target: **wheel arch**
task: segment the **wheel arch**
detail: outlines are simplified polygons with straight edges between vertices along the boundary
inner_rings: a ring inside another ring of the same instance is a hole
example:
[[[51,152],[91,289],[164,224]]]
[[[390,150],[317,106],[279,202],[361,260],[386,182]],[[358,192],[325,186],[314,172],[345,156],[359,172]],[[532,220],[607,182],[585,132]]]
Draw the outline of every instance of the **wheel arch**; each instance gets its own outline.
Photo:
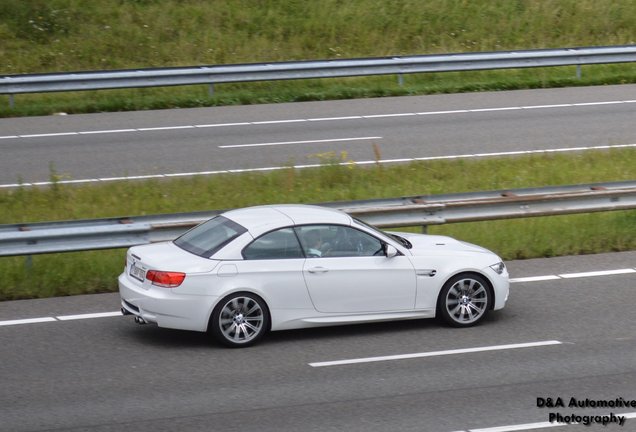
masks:
[[[258,297],[262,301],[264,305],[269,318],[267,327],[265,331],[268,332],[271,330],[272,321],[271,316],[271,309],[268,302],[263,295],[256,290],[251,289],[247,288],[239,288],[227,293],[223,296],[218,298],[214,305],[210,309],[208,313],[208,317],[206,329],[206,332],[210,333],[214,312],[219,305],[227,299],[233,296],[241,294],[247,294]]]
[[[463,270],[448,276],[441,285],[441,287],[437,295],[435,306],[435,315],[439,317],[439,300],[443,290],[443,287],[452,279],[456,277],[474,275],[478,276],[483,279],[486,283],[486,287],[488,290],[489,298],[489,302],[487,310],[493,310],[495,303],[495,292],[494,288],[493,283],[489,277],[485,274],[481,272],[474,270]]]

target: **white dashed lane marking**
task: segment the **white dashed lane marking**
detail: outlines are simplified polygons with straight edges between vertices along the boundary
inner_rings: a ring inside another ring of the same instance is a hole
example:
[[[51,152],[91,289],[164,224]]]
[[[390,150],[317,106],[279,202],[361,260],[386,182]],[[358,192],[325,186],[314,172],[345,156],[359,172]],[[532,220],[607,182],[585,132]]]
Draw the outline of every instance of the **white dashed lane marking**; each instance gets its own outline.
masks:
[[[344,365],[365,363],[400,360],[417,358],[432,357],[460,354],[516,349],[554,345],[559,345],[563,342],[553,340],[551,341],[546,341],[514,344],[491,346],[457,349],[441,351],[428,352],[386,356],[351,359],[310,363],[308,364],[313,367],[323,367]]]
[[[291,145],[296,144],[322,143],[339,142],[345,142],[367,140],[378,140],[383,138],[375,135],[370,137],[337,138],[330,139],[312,140],[291,141],[281,142],[259,143],[249,144],[227,145],[221,145],[217,147],[223,149],[234,148],[254,147],[269,146]]]

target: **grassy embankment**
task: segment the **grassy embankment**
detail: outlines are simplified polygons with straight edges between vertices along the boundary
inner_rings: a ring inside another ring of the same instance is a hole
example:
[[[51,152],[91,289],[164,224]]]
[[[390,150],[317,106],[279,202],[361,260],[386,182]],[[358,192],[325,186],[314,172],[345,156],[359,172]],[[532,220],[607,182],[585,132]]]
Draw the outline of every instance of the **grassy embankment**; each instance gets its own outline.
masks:
[[[219,0],[214,2],[199,0],[5,0],[0,3],[0,74],[12,74],[209,64],[227,64],[335,58],[341,58],[626,44],[636,42],[636,0],[426,0],[332,0],[300,2],[293,0]],[[458,73],[406,75],[404,87],[398,87],[396,76],[321,80],[216,85],[214,97],[209,98],[206,86],[69,93],[18,95],[15,109],[8,108],[8,96],[0,96],[0,116],[42,115],[57,112],[71,113],[313,100],[435,93],[635,82],[634,65],[584,66],[582,80],[576,80],[574,67]]]
[[[168,181],[126,182],[81,187],[56,184],[46,189],[26,188],[10,191],[0,191],[0,224],[52,220],[61,220],[221,209],[271,203],[302,203],[502,189],[635,179],[636,173],[636,149],[568,155],[561,154],[494,159],[422,162],[404,165],[365,167],[339,166],[337,157],[322,157],[326,162],[321,168],[302,170],[288,169],[274,172],[185,178]],[[636,211],[615,212],[435,226],[429,227],[429,233],[449,235],[490,248],[508,260],[512,259],[631,250],[636,249]],[[0,258],[0,300],[116,291],[116,277],[123,269],[124,250],[116,250],[34,256],[31,268],[27,266],[24,257]]]

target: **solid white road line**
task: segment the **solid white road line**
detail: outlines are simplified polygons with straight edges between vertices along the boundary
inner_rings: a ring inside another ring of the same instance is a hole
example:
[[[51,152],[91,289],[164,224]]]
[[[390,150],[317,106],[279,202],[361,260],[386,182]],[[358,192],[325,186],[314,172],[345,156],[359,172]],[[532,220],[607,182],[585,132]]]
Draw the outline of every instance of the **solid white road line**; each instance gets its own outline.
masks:
[[[195,126],[190,125],[187,125],[183,126],[170,126],[162,127],[142,128],[138,128],[137,131],[156,131],[169,130],[190,129],[195,128]]]
[[[267,146],[273,146],[286,145],[299,144],[318,143],[341,142],[358,141],[363,140],[382,139],[382,137],[376,137],[363,137],[341,138],[314,140],[291,141],[283,142],[257,143],[253,144],[224,145],[217,146],[220,148],[225,149],[232,148],[256,147]]]
[[[123,316],[120,310],[116,312],[112,312],[94,313],[75,315],[70,315],[51,317],[46,317],[26,319],[10,320],[4,321],[0,321],[0,326],[8,326],[26,324],[49,322],[88,319],[110,317],[119,316]]]
[[[55,318],[51,317],[41,317],[43,318],[22,319],[16,320],[0,321],[0,326],[7,326],[25,324],[37,323],[57,321]]]
[[[523,431],[527,430],[549,428],[563,426],[567,426],[567,424],[563,423],[537,422],[539,423],[533,423],[514,425],[494,427],[467,430],[466,432],[504,432]]]
[[[548,428],[568,425],[563,423],[537,422],[539,423],[533,423],[514,425],[494,427],[467,430],[466,432],[505,432],[522,431],[536,429]]]
[[[452,110],[448,111],[442,111],[424,112],[414,113],[419,116],[430,115],[441,115],[452,114],[467,113],[471,112],[468,110]]]
[[[138,132],[138,129],[120,129],[118,130],[111,130],[93,131],[89,131],[79,132],[80,135],[95,134],[99,134],[118,133]]]
[[[503,111],[516,110],[520,110],[524,108],[520,107],[505,107],[503,108],[490,108],[478,109],[468,110],[471,112],[486,112]]]
[[[360,119],[364,118],[361,116],[345,116],[341,117],[324,118],[320,118],[306,119],[311,122],[324,121],[336,121],[345,120]]]
[[[543,109],[556,108],[571,107],[574,105],[570,104],[556,104],[552,105],[543,105],[527,106],[523,106],[522,109]]]
[[[587,106],[606,105],[616,104],[627,103],[623,101],[608,101],[606,102],[595,102],[583,103],[579,103],[571,104],[574,106]]]
[[[367,119],[376,119],[389,117],[439,115],[445,115],[469,113],[477,113],[503,111],[523,110],[534,109],[546,109],[593,106],[624,104],[636,103],[636,100],[624,100],[622,101],[610,101],[564,104],[501,107],[453,110],[410,113],[379,114],[375,115],[359,115],[325,118],[293,119],[286,119],[270,121],[245,122],[218,124],[194,125],[178,125],[174,126],[110,130],[52,133],[33,134],[23,135],[0,136],[0,139],[25,138],[37,138],[67,135],[103,134],[112,133],[143,132],[182,129],[219,127],[263,125],[281,123],[304,122],[334,121]]]
[[[549,280],[562,279],[558,276],[554,275],[547,275],[545,276],[528,277],[520,278],[512,278],[508,281],[511,283],[526,282],[530,282],[545,281]]]
[[[558,276],[565,278],[578,278],[591,277],[613,275],[631,273],[636,273],[636,270],[629,268],[631,269],[623,269],[604,271],[586,272],[580,273],[576,273],[562,274]]]
[[[367,119],[380,118],[400,117],[409,116],[415,116],[418,114],[414,113],[398,113],[396,114],[388,114],[368,115],[364,115],[360,117]]]
[[[45,134],[25,135],[20,135],[19,137],[21,138],[46,137],[64,136],[73,135],[79,135],[79,133],[77,132],[65,132],[63,133],[53,133]]]
[[[100,318],[107,317],[122,316],[121,310],[116,312],[93,313],[87,314],[73,315],[57,316],[56,319],[61,321],[78,320],[85,319]]]
[[[256,125],[280,124],[291,123],[302,122],[306,122],[309,120],[303,119],[291,119],[287,120],[281,120],[263,121],[251,122],[251,124]]]
[[[563,344],[561,342],[552,340],[553,341],[547,341],[515,344],[481,347],[430,352],[397,355],[363,358],[353,359],[332,361],[309,363],[311,367],[322,367],[364,363],[399,360],[428,357],[470,353],[491,351],[515,349],[533,347],[555,345]]]
[[[549,422],[538,422],[536,423],[532,423],[491,427],[475,429],[471,429],[455,432],[510,432],[557,427],[573,425],[577,425],[579,423],[573,423],[569,424],[565,423]],[[612,413],[616,416],[620,416],[626,419],[632,419],[636,418],[636,412],[629,413]],[[600,416],[610,415],[608,414],[600,414]],[[598,416],[599,414],[594,414],[594,417]]]
[[[216,124],[196,125],[193,126],[196,128],[204,128],[219,127],[223,127],[244,126],[248,126],[253,124],[249,122],[238,122],[236,123]]]

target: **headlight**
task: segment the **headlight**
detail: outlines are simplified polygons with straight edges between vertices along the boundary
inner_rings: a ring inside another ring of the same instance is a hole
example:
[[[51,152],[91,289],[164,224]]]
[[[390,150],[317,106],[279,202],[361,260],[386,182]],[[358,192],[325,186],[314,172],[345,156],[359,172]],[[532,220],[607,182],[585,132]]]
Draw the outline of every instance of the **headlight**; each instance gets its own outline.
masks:
[[[500,262],[489,267],[492,269],[498,274],[500,275],[504,272],[506,268],[504,263],[502,262]]]

